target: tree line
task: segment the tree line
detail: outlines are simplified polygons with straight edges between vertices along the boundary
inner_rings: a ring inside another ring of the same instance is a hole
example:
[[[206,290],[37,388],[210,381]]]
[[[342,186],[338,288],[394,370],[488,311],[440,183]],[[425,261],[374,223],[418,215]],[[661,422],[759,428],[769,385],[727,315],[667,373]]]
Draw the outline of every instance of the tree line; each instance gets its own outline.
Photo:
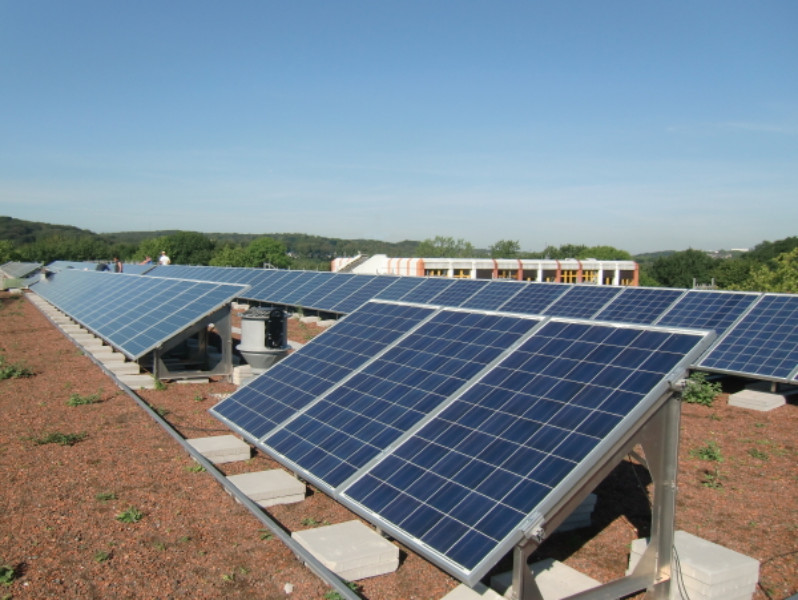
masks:
[[[141,262],[149,258],[156,262],[162,250],[169,255],[173,264],[251,267],[272,267],[312,270],[329,270],[331,260],[338,256],[385,254],[396,257],[496,258],[634,260],[640,265],[640,285],[656,287],[691,288],[696,285],[728,290],[747,290],[798,293],[798,237],[762,242],[749,251],[725,257],[715,257],[697,249],[636,256],[611,246],[591,246],[572,244],[549,246],[538,252],[522,251],[517,240],[501,239],[486,249],[477,249],[467,240],[441,236],[424,240],[393,243],[365,239],[347,240],[302,234],[209,234],[187,231],[131,232],[101,235],[79,228],[18,220],[10,217],[0,217],[0,264],[12,261],[49,263],[58,260],[81,261],[106,261],[116,257],[126,263]]]

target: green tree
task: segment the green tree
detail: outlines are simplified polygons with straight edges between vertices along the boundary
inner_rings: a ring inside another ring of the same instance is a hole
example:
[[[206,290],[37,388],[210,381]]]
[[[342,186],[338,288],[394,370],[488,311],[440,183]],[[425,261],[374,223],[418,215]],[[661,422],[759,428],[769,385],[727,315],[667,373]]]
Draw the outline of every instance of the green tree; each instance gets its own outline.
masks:
[[[631,254],[625,250],[621,250],[611,246],[595,246],[591,247],[586,247],[579,251],[575,258],[582,259],[593,258],[597,260],[632,260]]]
[[[278,268],[286,268],[290,266],[291,261],[286,249],[285,245],[281,242],[268,237],[261,237],[251,242],[246,249],[246,254],[251,267],[262,267],[266,263]]]
[[[212,266],[246,267],[249,266],[248,261],[248,256],[244,248],[239,245],[228,244],[220,248],[217,248],[209,263]]]
[[[520,252],[520,245],[518,241],[514,240],[501,240],[490,246],[489,250],[491,258],[517,258]]]
[[[781,255],[789,252],[798,247],[798,237],[794,236],[772,242],[768,241],[764,241],[754,247],[746,256],[750,259],[762,263],[772,260]]]
[[[171,258],[171,250],[168,245],[168,236],[158,236],[160,237],[146,238],[139,243],[135,256],[136,263],[142,261],[148,256],[155,264],[162,251],[166,251]]]
[[[713,271],[713,276],[718,288],[726,290],[740,290],[747,280],[750,278],[752,269],[757,268],[757,263],[748,257],[742,257],[738,258],[731,258],[718,260]]]
[[[13,242],[6,240],[0,240],[0,264],[4,264],[13,261],[17,261],[21,258],[18,252],[15,248]]]
[[[667,287],[692,288],[695,281],[699,283],[705,283],[711,280],[713,270],[716,265],[715,260],[702,251],[691,249],[674,253],[666,257],[658,258],[651,267],[651,275],[662,285]]]
[[[202,233],[186,231],[180,231],[166,237],[165,242],[166,248],[162,248],[170,257],[172,264],[195,265],[208,265],[214,253],[215,243],[208,237]]]
[[[433,239],[429,239],[425,240],[418,245],[415,252],[415,256],[425,258],[454,258],[473,257],[475,253],[474,249],[471,243],[461,239],[456,240],[451,237],[437,236]]]
[[[753,269],[748,279],[742,284],[741,289],[768,292],[798,293],[798,246],[791,251],[781,254],[768,264],[762,265]]]

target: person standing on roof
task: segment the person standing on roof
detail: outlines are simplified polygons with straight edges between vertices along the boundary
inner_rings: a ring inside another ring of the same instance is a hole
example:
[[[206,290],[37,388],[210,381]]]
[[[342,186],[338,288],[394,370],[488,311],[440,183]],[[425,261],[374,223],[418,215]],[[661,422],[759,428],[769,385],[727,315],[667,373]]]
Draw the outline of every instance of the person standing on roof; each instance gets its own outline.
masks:
[[[119,258],[118,257],[114,257],[113,261],[114,267],[114,272],[117,273],[122,273],[123,271],[123,265]]]
[[[171,261],[169,257],[166,253],[165,251],[162,251],[158,261],[160,265],[170,265]]]

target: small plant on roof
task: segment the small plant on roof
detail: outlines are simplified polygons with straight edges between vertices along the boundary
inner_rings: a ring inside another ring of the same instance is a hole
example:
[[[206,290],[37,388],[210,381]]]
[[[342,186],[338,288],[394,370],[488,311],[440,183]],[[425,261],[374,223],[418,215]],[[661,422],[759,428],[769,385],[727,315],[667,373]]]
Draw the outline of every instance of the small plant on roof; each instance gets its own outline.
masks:
[[[54,443],[64,446],[72,446],[86,438],[87,433],[83,432],[79,433],[72,433],[66,434],[59,432],[54,432],[42,437],[34,439],[34,442],[38,445],[42,445]]]
[[[7,364],[4,357],[0,354],[0,380],[32,377],[35,374],[29,369],[23,365],[11,364]]]
[[[691,450],[690,455],[698,459],[716,462],[722,462],[722,457],[720,449],[718,445],[715,441],[710,441],[707,445]]]
[[[0,584],[6,586],[10,586],[16,577],[16,570],[11,566],[7,564],[0,564]]]
[[[713,405],[715,398],[722,392],[721,383],[707,381],[705,373],[699,372],[693,372],[685,383],[681,396],[683,401],[689,404],[697,404],[709,407]]]
[[[100,395],[96,393],[86,396],[82,396],[77,393],[72,393],[67,402],[67,406],[77,406],[89,404],[95,404],[101,402]]]
[[[126,510],[116,515],[116,519],[121,522],[128,523],[135,523],[139,521],[144,517],[143,513],[136,508],[132,506]]]

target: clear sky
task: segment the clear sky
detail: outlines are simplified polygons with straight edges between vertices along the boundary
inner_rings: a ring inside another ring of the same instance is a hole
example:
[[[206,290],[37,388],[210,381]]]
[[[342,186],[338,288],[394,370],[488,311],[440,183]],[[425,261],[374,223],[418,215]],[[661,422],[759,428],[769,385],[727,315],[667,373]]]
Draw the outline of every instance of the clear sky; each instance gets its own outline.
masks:
[[[798,234],[798,1],[641,1],[311,0],[134,0],[0,0],[0,215],[75,226],[98,232],[174,229],[208,232],[299,232],[334,237],[395,241],[448,236],[484,247],[503,239],[517,240],[525,251],[564,244],[611,245],[635,253],[668,249],[745,247]]]

